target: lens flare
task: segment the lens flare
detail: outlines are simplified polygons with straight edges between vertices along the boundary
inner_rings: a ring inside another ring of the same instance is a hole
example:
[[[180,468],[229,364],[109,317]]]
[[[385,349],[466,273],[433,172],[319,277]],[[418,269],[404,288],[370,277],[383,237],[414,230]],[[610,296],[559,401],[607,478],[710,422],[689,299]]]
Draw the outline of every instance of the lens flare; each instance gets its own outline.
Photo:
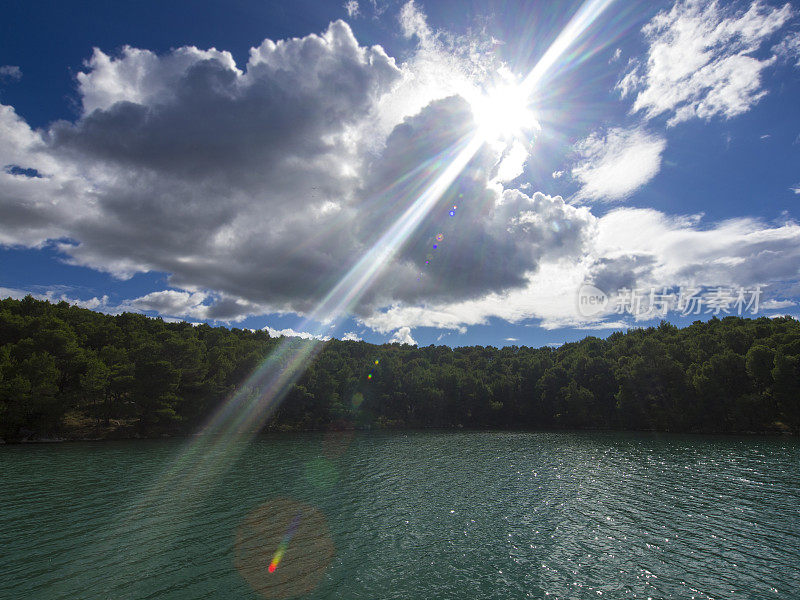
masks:
[[[436,206],[487,140],[487,132],[503,133],[518,127],[528,119],[528,98],[566,51],[614,0],[588,0],[581,8],[521,83],[510,89],[492,90],[487,94],[485,124],[458,140],[431,159],[401,175],[384,190],[381,196],[370,201],[408,207],[401,215],[360,258],[329,292],[300,326],[301,330],[329,336],[342,319],[349,314],[368,289]],[[158,522],[152,526],[137,528],[144,535],[156,528],[161,536],[175,529],[175,523],[182,522],[187,500],[201,497],[246,448],[249,442],[261,429],[323,346],[321,342],[285,337],[223,404],[193,440],[186,445],[150,488],[120,519],[121,524]],[[278,565],[284,555],[276,556],[278,560],[272,573],[279,577]],[[448,214],[454,218],[458,207],[453,204]],[[509,115],[495,108],[510,107]],[[259,573],[265,573],[264,562],[260,562]]]
[[[530,96],[548,73],[552,71],[556,63],[566,52],[586,31],[590,26],[615,0],[587,0],[560,33],[522,82],[523,92]]]
[[[298,511],[291,523],[278,548],[273,556],[268,568],[269,573],[274,573],[281,561],[299,525],[302,515],[302,511]]]
[[[291,499],[278,498],[267,502],[250,512],[237,529],[234,550],[234,565],[253,590],[265,599],[286,600],[308,594],[317,588],[334,556],[335,550],[326,519],[319,509]]]

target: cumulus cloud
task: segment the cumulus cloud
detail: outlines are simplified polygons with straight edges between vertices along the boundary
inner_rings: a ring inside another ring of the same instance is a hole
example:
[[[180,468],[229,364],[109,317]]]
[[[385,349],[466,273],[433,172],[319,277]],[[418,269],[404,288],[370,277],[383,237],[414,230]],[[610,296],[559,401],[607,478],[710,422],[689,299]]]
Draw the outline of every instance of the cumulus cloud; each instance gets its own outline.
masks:
[[[474,128],[470,99],[499,60],[480,42],[458,40],[431,28],[417,5],[410,1],[400,12],[401,27],[415,47],[401,65],[379,48],[361,46],[346,23],[336,21],[320,34],[286,40],[264,40],[241,66],[226,51],[185,47],[161,55],[128,46],[113,56],[96,49],[77,78],[82,110],[79,118],[34,131],[11,107],[0,105],[0,244],[36,247],[54,243],[68,262],[106,271],[123,278],[148,270],[169,273],[169,287],[125,302],[122,309],[156,312],[169,318],[228,321],[274,312],[308,313],[428,187]],[[458,330],[497,317],[513,322],[539,318],[545,327],[619,325],[582,320],[569,300],[584,280],[595,278],[606,285],[698,279],[763,280],[796,277],[796,225],[771,227],[756,221],[729,222],[702,227],[692,218],[676,219],[657,212],[612,212],[598,219],[587,206],[575,206],[555,196],[508,187],[526,163],[530,148],[519,144],[500,150],[488,144],[471,160],[419,226],[373,278],[368,292],[349,307],[358,322],[403,343],[413,343],[412,328],[423,326]],[[643,127],[595,134],[577,146],[581,161],[572,171],[584,200],[618,200],[635,191],[657,172],[664,146],[663,139]],[[309,335],[302,332],[267,330],[276,335]],[[107,300],[97,299],[97,306],[110,311]]]
[[[789,221],[780,226],[770,227],[758,219],[744,218],[725,220],[711,227],[704,227],[700,217],[672,217],[651,209],[618,209],[603,217],[599,225],[596,241],[599,253],[608,257],[636,257],[640,270],[627,269],[633,272],[632,277],[639,285],[672,286],[716,286],[720,285],[747,286],[796,279],[800,273],[800,224]],[[627,270],[618,265],[620,273]]]
[[[215,49],[203,50],[190,46],[178,48],[161,57],[148,50],[125,46],[118,57],[111,57],[98,48],[94,48],[92,56],[84,64],[87,71],[76,74],[84,116],[96,110],[107,110],[120,101],[145,106],[171,101],[175,93],[174,86],[182,84],[187,70],[205,61],[217,64],[224,70],[234,71],[239,74],[230,52],[220,52]]]
[[[380,47],[360,47],[346,23],[336,21],[321,35],[276,42],[268,40],[252,50],[245,71],[238,70],[227,53],[182,47],[163,56],[129,48],[113,59],[97,49],[78,81],[85,111],[77,123],[57,122],[46,132],[32,131],[10,106],[0,110],[0,163],[36,169],[43,177],[28,177],[6,171],[0,172],[0,243],[35,245],[54,239],[70,239],[59,246],[72,263],[109,271],[122,278],[148,269],[171,273],[173,287],[214,290],[252,302],[302,310],[323,292],[321,280],[351,261],[361,244],[348,234],[358,183],[357,170],[364,156],[350,131],[398,81],[402,72]]]
[[[452,51],[457,42],[431,31],[417,6],[408,2],[400,13],[405,33],[420,40],[410,61],[399,66],[379,47],[362,47],[344,21],[333,22],[322,34],[263,43],[252,49],[246,65],[239,67],[227,51],[183,47],[162,55],[126,46],[114,57],[96,48],[77,79],[83,112],[75,122],[58,121],[45,130],[33,130],[8,106],[0,109],[0,244],[34,246],[54,242],[69,263],[106,271],[122,279],[146,271],[167,272],[171,288],[128,301],[130,308],[190,319],[237,320],[254,313],[308,312],[438,175],[444,162],[474,126],[469,96],[481,75],[482,47],[473,45],[464,54]],[[528,150],[516,144],[507,152],[486,146],[451,186],[436,209],[374,281],[371,291],[352,309],[361,316],[391,303],[474,297],[522,285],[544,255],[576,254],[585,238],[583,214],[557,199],[503,190],[501,183],[519,172]],[[446,239],[431,260],[432,241],[441,233]],[[458,215],[448,218],[447,204],[459,204]],[[401,108],[396,99],[415,98]]]
[[[746,112],[766,94],[761,84],[761,72],[775,61],[775,55],[759,59],[758,51],[767,40],[786,24],[794,13],[788,3],[779,8],[766,6],[759,1],[752,2],[746,11],[737,11],[734,5],[688,0],[676,2],[670,10],[660,12],[642,29],[649,46],[646,61],[633,61],[632,67],[617,85],[623,97],[635,94],[633,112],[643,112],[648,119],[664,114],[669,115],[668,126],[694,118],[708,119],[716,116],[729,118]]]
[[[230,323],[240,321],[249,316],[264,314],[269,311],[266,306],[250,302],[242,298],[218,292],[214,292],[175,290],[162,290],[149,293],[145,295],[125,302],[120,305],[121,309],[140,312],[145,311],[153,311],[161,315],[202,320],[210,320]]]
[[[11,106],[0,105],[0,230],[0,245],[40,246],[49,240],[68,236],[68,224],[78,212],[84,210],[86,195],[90,188],[88,183],[76,176],[76,169],[52,157],[40,133],[32,130]]]
[[[619,208],[599,218],[590,215],[592,238],[581,257],[542,260],[537,271],[528,275],[527,286],[466,301],[430,303],[416,306],[397,305],[364,318],[362,323],[380,332],[390,332],[401,326],[443,328],[463,331],[464,327],[488,323],[490,319],[497,318],[513,323],[534,319],[546,330],[568,327],[591,329],[615,329],[627,326],[619,315],[582,316],[577,309],[578,290],[588,280],[611,296],[622,287],[633,289],[727,286],[738,289],[764,285],[764,301],[772,299],[775,294],[792,294],[798,290],[787,290],[784,282],[796,282],[800,276],[800,225],[793,222],[771,227],[756,219],[745,218],[705,224],[699,215],[671,216],[652,209]]]
[[[588,211],[570,206],[560,198],[537,193],[530,196],[516,190],[508,190],[492,185],[492,175],[497,158],[491,148],[484,148],[466,167],[418,230],[411,235],[395,262],[376,283],[365,302],[370,306],[360,314],[400,301],[408,303],[435,300],[469,298],[524,285],[526,272],[536,270],[542,257],[579,254],[587,235]],[[367,189],[381,189],[386,181],[402,180],[410,165],[429,164],[450,151],[471,129],[470,105],[457,96],[431,103],[418,115],[406,120],[389,136],[383,156],[372,165]],[[407,205],[390,196],[370,210],[363,211],[359,220],[359,238],[373,241],[400,217]],[[414,197],[429,185],[430,178],[407,178],[397,192],[403,197]],[[452,216],[449,211],[454,205],[458,207]]]
[[[304,339],[312,339],[322,341],[327,341],[331,339],[330,336],[323,336],[306,332],[298,332],[293,329],[289,328],[278,330],[268,326],[267,326],[262,329],[268,332],[271,338],[286,337],[294,337]]]
[[[417,345],[416,341],[412,337],[410,328],[406,326],[399,328],[394,334],[388,343],[397,343],[405,345]]]
[[[341,338],[342,341],[362,341],[362,338],[355,332],[346,332]]]
[[[576,195],[576,200],[587,201],[595,200],[612,201],[624,199],[653,178],[660,169],[662,154],[666,145],[665,139],[640,128],[628,129],[612,128],[603,135],[595,133],[577,144],[576,149],[581,158],[577,165],[572,169],[572,176],[582,184]]]
[[[188,317],[200,319],[208,319],[208,307],[205,303],[208,298],[207,294],[200,292],[190,292],[175,290],[165,290],[150,293],[146,295],[129,301],[128,305],[132,310],[141,311],[153,311],[169,317]]]
[[[362,319],[363,324],[381,333],[388,333],[403,325],[411,327],[428,327],[453,330],[464,333],[469,326],[487,324],[491,318],[498,318],[511,323],[518,323],[530,319],[540,319],[540,326],[549,329],[578,325],[586,322],[576,312],[576,305],[572,301],[588,270],[581,260],[562,259],[542,262],[538,270],[529,276],[527,286],[502,293],[491,293],[479,298],[456,302],[427,303],[413,306],[397,305],[370,315]]]
[[[384,95],[379,101],[378,108],[364,129],[378,134],[363,140],[376,152],[382,148],[385,138],[402,119],[418,114],[432,101],[457,95],[474,102],[481,89],[494,82],[496,74],[502,71],[504,66],[495,51],[497,44],[495,38],[472,34],[465,36],[454,35],[447,31],[435,30],[428,25],[426,16],[415,2],[407,2],[400,11],[399,20],[403,36],[416,43],[415,49],[402,65],[402,77],[390,94]]]

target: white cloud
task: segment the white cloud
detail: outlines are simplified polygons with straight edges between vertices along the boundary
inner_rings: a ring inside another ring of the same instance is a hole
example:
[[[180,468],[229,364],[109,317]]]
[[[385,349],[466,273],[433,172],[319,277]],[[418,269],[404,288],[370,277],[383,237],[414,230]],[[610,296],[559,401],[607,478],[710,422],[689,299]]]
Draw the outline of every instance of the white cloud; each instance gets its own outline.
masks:
[[[624,199],[653,178],[660,169],[661,157],[666,145],[664,138],[648,132],[641,128],[627,130],[619,128],[612,128],[605,135],[593,134],[576,145],[576,150],[581,156],[581,160],[572,170],[572,174],[582,185],[576,196],[577,201],[611,201]]]
[[[128,301],[126,305],[136,311],[154,311],[161,315],[169,317],[189,317],[199,319],[208,319],[209,307],[205,302],[211,298],[208,294],[201,292],[191,292],[176,290],[163,290],[149,293],[145,295]]]
[[[399,14],[399,20],[403,34],[407,39],[416,36],[422,45],[429,45],[433,43],[434,39],[434,34],[427,22],[426,16],[417,6],[413,0],[410,0],[403,5]]]
[[[12,80],[19,80],[22,76],[22,72],[19,66],[13,65],[2,65],[0,68],[0,81],[5,79]]]
[[[408,326],[403,326],[398,329],[394,334],[388,343],[398,343],[406,345],[417,345],[417,342],[413,338],[411,334],[411,330]]]
[[[262,329],[267,332],[272,338],[285,337],[294,337],[304,339],[313,339],[321,341],[327,341],[331,339],[330,336],[323,336],[316,334],[312,334],[308,332],[298,332],[293,329],[289,328],[278,330],[268,326],[267,326]]]
[[[217,51],[216,49],[202,50],[192,46],[180,47],[162,56],[155,55],[152,51],[124,46],[119,57],[110,57],[98,48],[94,48],[92,57],[85,62],[86,72],[78,72],[77,79],[84,114],[87,115],[97,109],[106,110],[118,102],[129,102],[142,105],[148,105],[169,101],[174,97],[175,89],[185,76],[188,69],[206,60],[216,62],[224,69],[240,74],[230,53]]]
[[[800,32],[796,31],[786,36],[786,37],[779,43],[772,47],[772,52],[781,59],[790,62],[795,61],[795,66],[800,68]]]
[[[346,332],[341,338],[342,341],[363,341],[361,337],[355,332]]]
[[[610,59],[609,58],[609,63],[611,63],[615,62],[619,60],[622,54],[622,52],[621,48],[616,48]]]
[[[43,292],[37,292],[12,288],[0,287],[0,299],[9,298],[19,300],[29,295],[38,300],[46,300],[53,303],[64,302],[84,308],[96,311],[115,314],[122,311],[115,307],[109,305],[109,298],[106,294],[101,297],[94,296],[88,299],[82,299],[71,296],[58,288],[47,290]]]
[[[399,65],[380,48],[360,46],[345,22],[334,22],[318,36],[264,42],[252,50],[247,65],[237,66],[228,52],[183,47],[162,55],[126,47],[115,57],[96,50],[78,79],[83,112],[77,120],[34,131],[10,106],[0,106],[0,244],[32,246],[55,243],[69,261],[125,277],[144,271],[169,272],[169,287],[123,303],[123,309],[155,311],[169,318],[236,321],[255,314],[309,312],[337,279],[373,245],[431,179],[428,172],[413,169],[442,153],[472,125],[469,100],[498,62],[482,42],[458,40],[431,29],[419,7],[408,2],[400,13],[404,34],[419,41],[405,62]],[[570,300],[587,277],[640,282],[759,281],[796,278],[800,241],[795,224],[773,227],[749,219],[701,226],[699,218],[674,218],[655,211],[614,211],[600,218],[559,198],[502,187],[522,170],[528,149],[513,146],[504,154],[484,147],[451,186],[454,197],[461,195],[457,217],[449,217],[443,200],[374,279],[372,289],[353,308],[357,321],[402,343],[413,343],[412,328],[423,326],[459,331],[495,317],[515,323],[538,318],[544,327],[622,327],[624,323],[581,319]],[[581,184],[579,200],[616,200],[634,192],[658,171],[665,141],[642,127],[597,133],[577,145],[582,160],[571,173]],[[272,334],[311,336],[307,332],[267,329]],[[427,258],[438,233],[444,237],[432,258]],[[104,299],[93,299],[102,310],[117,310]]]
[[[249,316],[266,314],[271,311],[264,305],[253,303],[241,298],[218,292],[174,290],[162,290],[149,293],[143,296],[123,302],[119,307],[124,310],[141,311],[153,311],[160,315],[172,317],[219,321],[228,323],[241,321]]]
[[[515,140],[498,165],[495,179],[503,184],[512,181],[523,174],[525,163],[529,155],[528,149],[519,140]]]
[[[482,41],[459,39],[430,30],[423,14],[412,2],[400,14],[406,31],[421,40],[407,62],[399,66],[379,47],[361,47],[344,21],[333,22],[322,34],[287,40],[267,40],[252,50],[246,66],[238,67],[228,52],[184,47],[162,55],[126,46],[114,57],[96,48],[77,81],[83,112],[75,122],[61,121],[35,131],[9,107],[0,105],[0,166],[9,166],[0,172],[0,244],[34,246],[53,243],[67,262],[104,271],[122,279],[147,271],[168,272],[169,288],[126,301],[130,310],[155,311],[167,317],[237,321],[254,314],[309,312],[342,274],[361,257],[437,173],[413,169],[444,152],[473,126],[469,97],[497,58]],[[453,184],[468,199],[460,205],[457,220],[437,208],[375,279],[371,290],[353,309],[362,316],[394,304],[481,297],[484,293],[521,286],[543,257],[578,253],[585,238],[586,215],[556,199],[504,190],[496,179],[512,177],[521,169],[528,150],[516,144],[508,151],[486,146]],[[427,259],[433,238],[442,232],[446,238],[433,261]]]
[[[688,0],[678,2],[668,11],[661,11],[642,29],[649,46],[647,61],[633,61],[632,68],[617,85],[623,96],[636,93],[632,112],[642,111],[648,119],[667,113],[669,126],[695,117],[705,119],[717,116],[729,118],[745,112],[766,94],[761,85],[761,71],[774,62],[774,56],[761,59],[753,56],[770,37],[786,24],[794,13],[789,3],[780,8],[769,7],[756,0],[746,11],[736,12],[732,5]]]
[[[562,170],[553,171],[551,175],[553,179],[557,179],[561,178],[564,174],[564,171]]]
[[[53,158],[40,132],[32,130],[11,106],[0,105],[0,183],[0,245],[19,245],[39,247],[49,239],[68,237],[68,224],[74,219],[76,214],[90,210],[85,204],[84,196],[91,187],[76,177],[75,168]]]
[[[596,244],[598,258],[593,269],[594,276],[601,279],[598,285],[601,289],[618,289],[623,286],[718,286],[723,285],[736,287],[796,280],[800,272],[800,224],[789,221],[780,226],[770,227],[756,219],[744,218],[723,221],[710,227],[703,225],[700,216],[672,217],[651,209],[617,209],[600,219]]]
[[[347,0],[344,5],[345,10],[350,18],[354,18],[360,15],[359,4],[357,0]]]
[[[761,303],[761,308],[765,310],[775,310],[797,306],[799,303],[789,300],[778,300],[772,299]]]
[[[793,187],[789,188],[790,190],[796,194],[800,195],[800,185],[796,186],[798,187]]]
[[[780,282],[797,280],[800,275],[800,225],[790,221],[780,226],[770,227],[755,219],[736,219],[708,225],[698,216],[673,217],[652,209],[620,208],[598,219],[593,217],[592,242],[581,256],[543,261],[536,272],[529,275],[527,287],[466,301],[431,303],[415,306],[397,305],[363,319],[364,324],[380,332],[392,331],[401,326],[438,328],[460,330],[468,326],[488,323],[492,317],[515,323],[535,318],[541,328],[620,329],[629,326],[617,315],[581,316],[577,309],[578,291],[585,281],[594,281],[599,288],[611,294],[622,288],[723,286],[751,288],[756,285],[764,285],[764,302],[781,289]]]
[[[379,332],[389,332],[403,325],[411,327],[429,327],[456,330],[464,334],[468,326],[488,324],[490,318],[498,318],[511,323],[519,323],[528,319],[541,319],[540,325],[547,329],[571,326],[585,322],[576,312],[577,303],[570,301],[576,294],[588,270],[588,266],[583,259],[574,258],[543,262],[535,273],[529,275],[527,287],[499,294],[495,292],[470,301],[431,303],[416,306],[396,305],[383,312],[371,315],[363,319],[364,324]]]
[[[164,322],[169,323],[187,323],[196,327],[204,323],[198,322],[186,321],[185,319],[172,317],[160,317]]]
[[[407,2],[400,11],[399,20],[404,37],[416,40],[417,46],[414,51],[401,66],[402,78],[394,87],[391,94],[384,95],[378,102],[377,110],[364,125],[362,142],[370,145],[370,150],[377,153],[382,149],[385,137],[401,121],[420,112],[432,101],[458,95],[472,101],[479,92],[479,88],[492,78],[503,66],[496,52],[496,40],[475,35],[459,36],[433,29],[428,25],[426,16],[415,2]]]
[[[373,111],[380,97],[392,90],[402,73],[380,47],[361,48],[345,23],[335,21],[322,35],[263,44],[252,50],[245,72],[238,69],[228,53],[183,47],[161,56],[128,47],[116,58],[97,50],[78,79],[84,113],[76,123],[57,122],[47,131],[34,131],[9,106],[0,106],[0,167],[11,165],[20,169],[0,171],[0,244],[38,246],[56,238],[76,241],[57,245],[70,262],[128,277],[137,272],[156,270],[173,274],[169,282],[174,288],[215,290],[215,298],[243,299],[245,304],[303,310],[298,284],[341,269],[360,249],[361,241],[346,233],[359,183],[356,173],[366,153],[349,137],[352,128]],[[279,291],[279,296],[264,296],[269,289]],[[34,168],[37,176],[24,175]]]

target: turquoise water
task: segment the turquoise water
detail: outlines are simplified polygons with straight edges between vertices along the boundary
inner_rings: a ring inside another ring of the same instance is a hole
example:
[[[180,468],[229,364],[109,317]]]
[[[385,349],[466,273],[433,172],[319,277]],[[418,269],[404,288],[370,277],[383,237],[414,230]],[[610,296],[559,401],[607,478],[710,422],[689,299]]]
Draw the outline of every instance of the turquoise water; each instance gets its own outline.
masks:
[[[800,598],[800,443],[795,438],[711,437],[603,433],[414,432],[410,433],[361,433],[340,439],[314,434],[267,436],[257,439],[221,477],[139,513],[131,508],[184,445],[180,440],[85,443],[0,447],[0,598],[70,599],[131,598],[277,598],[299,593],[310,570],[321,575],[302,597],[348,599],[505,598]],[[280,541],[287,538],[286,551],[273,575],[266,569]]]

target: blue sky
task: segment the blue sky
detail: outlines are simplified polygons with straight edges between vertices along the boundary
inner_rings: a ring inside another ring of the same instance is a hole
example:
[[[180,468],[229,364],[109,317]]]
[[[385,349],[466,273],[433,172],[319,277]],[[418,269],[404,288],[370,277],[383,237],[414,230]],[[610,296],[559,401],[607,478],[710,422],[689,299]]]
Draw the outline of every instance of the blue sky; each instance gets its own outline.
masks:
[[[385,342],[539,346],[667,320],[682,325],[717,314],[800,315],[800,4],[776,2],[386,2],[363,0],[341,4],[313,2],[5,3],[0,41],[0,295],[63,299],[106,312],[132,310],[173,319]],[[598,306],[585,304],[588,294],[600,297]]]

